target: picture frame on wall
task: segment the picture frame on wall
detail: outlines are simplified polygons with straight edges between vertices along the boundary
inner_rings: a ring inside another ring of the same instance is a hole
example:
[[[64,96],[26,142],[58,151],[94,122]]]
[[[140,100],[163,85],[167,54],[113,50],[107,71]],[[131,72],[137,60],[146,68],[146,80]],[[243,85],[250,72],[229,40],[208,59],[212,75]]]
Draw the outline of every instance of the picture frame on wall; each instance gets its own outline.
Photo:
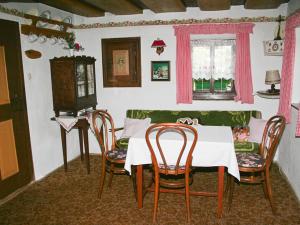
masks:
[[[102,39],[102,56],[103,78],[103,87],[141,87],[141,72],[140,41],[140,37],[131,37],[127,38],[116,38]]]
[[[151,81],[170,81],[170,61],[151,61]]]

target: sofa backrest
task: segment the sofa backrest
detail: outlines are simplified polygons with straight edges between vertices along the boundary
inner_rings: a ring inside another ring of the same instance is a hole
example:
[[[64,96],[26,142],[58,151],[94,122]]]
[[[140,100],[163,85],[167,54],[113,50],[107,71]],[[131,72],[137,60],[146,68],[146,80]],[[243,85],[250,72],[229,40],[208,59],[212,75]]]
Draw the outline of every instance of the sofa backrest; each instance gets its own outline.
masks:
[[[198,119],[199,123],[203,125],[222,126],[231,126],[231,127],[248,125],[249,121],[251,117],[261,118],[261,112],[256,110],[252,111],[251,110],[247,111],[248,110],[242,111],[218,111],[214,110],[210,111],[184,111],[162,110],[149,110],[133,109],[129,109],[126,114],[127,118],[143,119],[148,117],[151,118],[151,123],[170,122],[176,122],[178,118],[183,118],[187,117],[193,119]]]

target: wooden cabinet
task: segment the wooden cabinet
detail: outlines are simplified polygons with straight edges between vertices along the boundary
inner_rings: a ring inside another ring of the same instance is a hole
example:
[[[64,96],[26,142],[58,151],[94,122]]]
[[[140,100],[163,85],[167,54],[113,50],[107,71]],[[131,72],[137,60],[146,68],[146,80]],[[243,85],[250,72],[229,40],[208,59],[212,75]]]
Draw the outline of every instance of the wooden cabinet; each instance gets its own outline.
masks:
[[[55,116],[59,116],[60,112],[71,112],[75,117],[79,110],[85,109],[93,107],[95,110],[97,103],[96,91],[95,74],[95,58],[86,56],[78,56],[74,57],[63,57],[50,59],[51,71],[52,84],[53,100],[53,107],[55,112]]]

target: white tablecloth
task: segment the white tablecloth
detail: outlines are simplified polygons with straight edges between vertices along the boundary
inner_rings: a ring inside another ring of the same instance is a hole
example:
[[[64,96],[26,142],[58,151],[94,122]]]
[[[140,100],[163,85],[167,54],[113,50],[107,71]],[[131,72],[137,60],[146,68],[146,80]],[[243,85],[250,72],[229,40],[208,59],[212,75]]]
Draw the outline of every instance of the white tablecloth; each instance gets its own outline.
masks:
[[[198,132],[198,140],[193,155],[192,165],[196,167],[203,167],[224,166],[228,168],[228,172],[239,180],[240,176],[234,148],[234,143],[231,128],[224,126],[195,126]],[[141,131],[130,137],[125,165],[125,169],[131,173],[131,165],[151,164],[151,155],[145,140],[145,130],[141,130]],[[166,146],[166,150],[165,157],[168,163],[176,161],[178,155],[174,151],[178,152],[182,142],[177,138],[176,134],[166,134],[161,141],[162,147]],[[150,137],[150,141],[154,143],[154,134]],[[183,156],[182,162],[184,164],[186,156]],[[188,141],[187,147],[191,145],[191,141]]]

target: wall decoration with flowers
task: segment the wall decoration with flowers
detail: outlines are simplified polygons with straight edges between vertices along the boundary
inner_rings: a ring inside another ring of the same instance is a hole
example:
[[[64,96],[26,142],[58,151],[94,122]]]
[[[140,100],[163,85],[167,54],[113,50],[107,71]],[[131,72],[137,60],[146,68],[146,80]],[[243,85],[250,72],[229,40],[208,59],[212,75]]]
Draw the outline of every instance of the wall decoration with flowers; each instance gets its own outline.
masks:
[[[67,46],[63,48],[70,51],[69,52],[70,56],[78,55],[79,51],[83,51],[84,49],[77,41],[76,43],[76,38],[74,32],[72,32],[66,37],[65,41],[66,39],[66,44]]]

